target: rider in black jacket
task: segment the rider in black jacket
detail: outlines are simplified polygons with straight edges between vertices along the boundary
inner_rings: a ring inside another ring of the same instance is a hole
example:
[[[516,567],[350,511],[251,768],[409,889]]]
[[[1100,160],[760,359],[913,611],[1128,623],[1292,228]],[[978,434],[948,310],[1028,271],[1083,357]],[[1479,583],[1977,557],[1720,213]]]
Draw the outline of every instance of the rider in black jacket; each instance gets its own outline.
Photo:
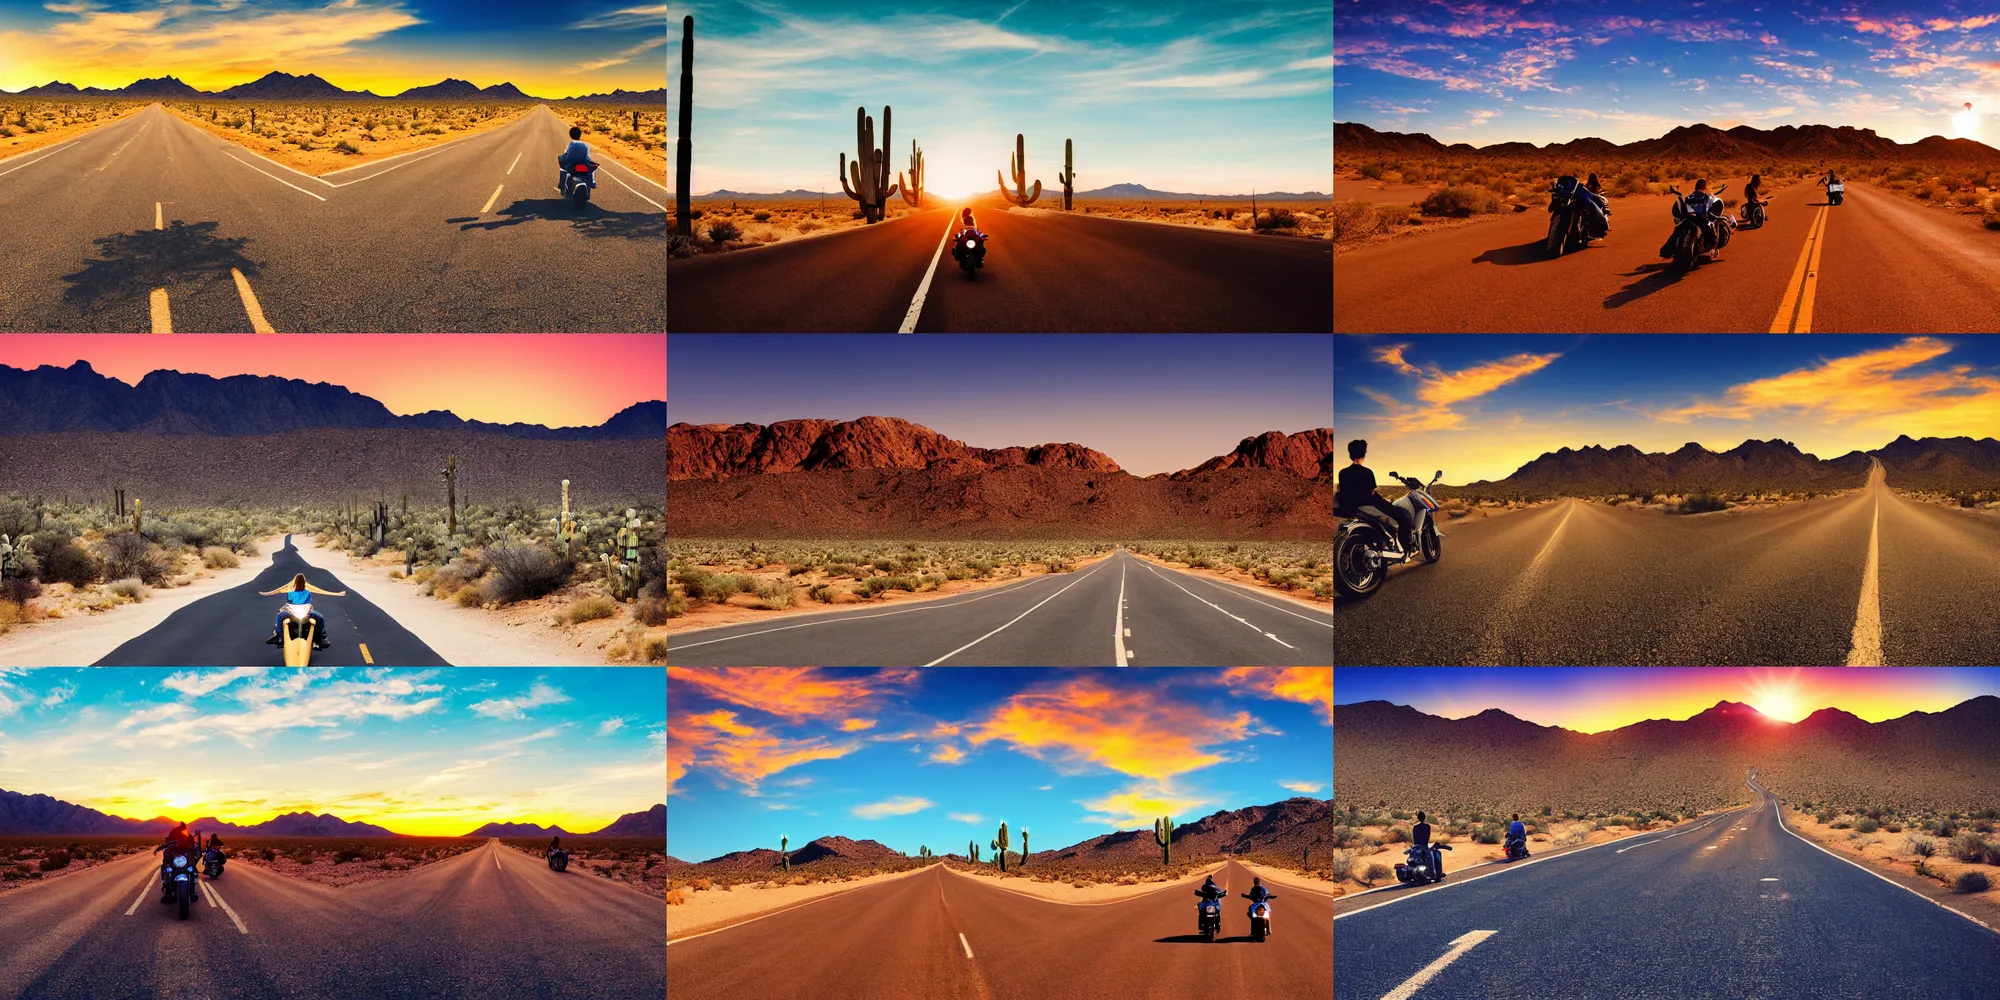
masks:
[[[1411,544],[1411,534],[1414,528],[1414,515],[1391,503],[1378,493],[1375,476],[1364,464],[1368,442],[1362,438],[1348,441],[1347,449],[1352,463],[1340,471],[1335,499],[1335,511],[1337,515],[1347,517],[1358,516],[1361,508],[1369,508],[1393,519],[1399,527],[1399,544],[1407,551]]]
[[[1257,902],[1266,902],[1270,899],[1275,898],[1261,882],[1261,877],[1253,877],[1253,885],[1249,892],[1243,894],[1243,898],[1251,900],[1253,904]],[[1267,916],[1265,932],[1268,937],[1272,934],[1272,923]]]

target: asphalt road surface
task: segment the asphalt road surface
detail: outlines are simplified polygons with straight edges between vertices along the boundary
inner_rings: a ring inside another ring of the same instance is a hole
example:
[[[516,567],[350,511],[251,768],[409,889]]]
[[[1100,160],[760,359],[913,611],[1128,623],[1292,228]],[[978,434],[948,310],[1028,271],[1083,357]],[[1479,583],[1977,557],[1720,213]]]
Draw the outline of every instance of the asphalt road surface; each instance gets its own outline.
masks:
[[[1243,892],[1251,884],[1252,872],[1231,861],[1214,878],[1230,887],[1231,901],[1223,906],[1223,935],[1211,944],[1197,936],[1193,880],[1118,902],[1084,905],[1058,903],[987,885],[976,877],[951,874],[940,864],[915,875],[857,889],[716,932],[674,940],[666,948],[672,1000],[1021,1000],[1266,1000],[1328,996],[1332,989],[1332,897],[1280,886],[1274,890],[1272,935],[1264,943],[1251,942]]]
[[[259,594],[288,584],[295,574],[305,572],[309,584],[330,592],[347,590],[334,574],[306,563],[287,535],[284,546],[272,554],[272,563],[249,582],[200,599],[170,614],[162,623],[117,647],[95,666],[213,666],[282,665],[282,647],[266,643],[284,598]],[[445,666],[441,657],[381,609],[351,591],[344,597],[313,595],[313,609],[325,617],[330,649],[314,651],[312,666]]]
[[[1958,1000],[1987,995],[2000,972],[2000,935],[1782,830],[1773,797],[1761,806],[1689,822],[1671,830],[1542,860],[1518,862],[1493,874],[1454,871],[1447,854],[1447,882],[1412,892],[1400,886],[1353,900],[1397,900],[1337,915],[1335,1000],[1733,1000]]]
[[[1154,565],[1121,549],[1110,557],[1068,574],[1053,574],[942,599],[740,623],[669,636],[669,665],[827,666],[840,665],[897,666],[1127,666],[1328,665],[1333,654],[1333,615],[1244,587]]]
[[[991,238],[984,268],[970,281],[941,243],[958,207],[937,208],[857,230],[749,250],[673,261],[669,268],[675,332],[896,332],[904,325],[928,268],[931,278],[913,332],[1323,332],[1332,326],[1331,244],[1323,241],[1243,234],[1036,210],[1033,214],[989,208],[975,212],[979,228]]]
[[[2000,234],[1982,230],[1977,219],[1926,207],[1890,190],[1848,181],[1844,205],[1828,208],[1823,189],[1806,180],[1772,195],[1769,222],[1760,229],[1739,229],[1720,258],[1676,279],[1656,253],[1671,231],[1670,195],[1615,199],[1610,237],[1586,250],[1549,260],[1540,247],[1549,222],[1545,201],[1518,215],[1434,234],[1406,237],[1342,254],[1335,265],[1337,332],[1985,332],[2000,329]],[[1740,197],[1744,178],[1730,179],[1725,198]],[[1801,299],[1811,306],[1802,329],[1799,324]]]
[[[567,122],[544,106],[492,131],[314,178],[203,131],[157,105],[73,139],[0,162],[0,331],[237,332],[659,331],[665,329],[665,188],[604,157],[592,203],[579,212],[558,196],[553,161],[567,142]]]
[[[1906,499],[1887,490],[1878,465],[1866,490],[1766,509],[1671,516],[1570,500],[1485,520],[1444,525],[1443,557],[1438,563],[1397,568],[1379,591],[1361,600],[1337,600],[1337,665],[1970,665],[1988,663],[2000,644],[2000,619],[1991,610],[2000,596],[2000,517]]]
[[[183,922],[160,898],[157,855],[131,857],[0,896],[0,999],[9,1000],[258,1000],[300,996],[333,1000],[658,1000],[665,992],[664,902],[594,876],[551,872],[539,860],[490,842],[486,846],[399,877],[335,889],[277,875],[248,863],[231,862]]]

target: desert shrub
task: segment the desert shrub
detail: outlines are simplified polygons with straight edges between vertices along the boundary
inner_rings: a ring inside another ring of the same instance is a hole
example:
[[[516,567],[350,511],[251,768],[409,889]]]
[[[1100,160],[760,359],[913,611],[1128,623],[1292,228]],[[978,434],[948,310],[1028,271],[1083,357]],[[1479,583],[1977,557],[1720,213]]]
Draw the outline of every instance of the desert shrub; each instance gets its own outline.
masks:
[[[451,598],[460,608],[469,608],[478,607],[485,603],[487,596],[486,591],[490,584],[468,584],[457,589]]]
[[[1420,211],[1426,215],[1466,217],[1477,214],[1493,214],[1504,210],[1500,195],[1481,187],[1452,186],[1436,191],[1425,198],[1420,206]]]
[[[573,570],[573,565],[550,550],[531,542],[508,542],[489,546],[484,552],[484,560],[492,570],[492,576],[487,586],[490,596],[503,604],[538,598],[553,592],[567,583]]]
[[[808,565],[801,564],[788,567],[787,572],[787,577],[801,575],[810,571],[812,567]]]
[[[742,232],[734,223],[724,220],[710,223],[708,230],[708,235],[711,240],[718,244],[739,238]]]
[[[633,616],[635,621],[650,627],[662,626],[670,616],[666,610],[670,599],[647,596],[641,598],[635,603]]]
[[[760,223],[769,221],[772,217],[770,211],[758,211],[753,214],[753,220]]]
[[[1410,828],[1399,826],[1393,826],[1388,829],[1385,837],[1387,844],[1397,844],[1410,842],[1411,838]]]
[[[1717,511],[1727,509],[1732,506],[1729,502],[1709,493],[1698,493],[1686,497],[1677,509],[1677,513],[1690,514]]]
[[[831,588],[823,584],[812,587],[808,593],[812,600],[822,603],[832,603],[834,594]]]
[[[1985,892],[1990,888],[1990,879],[1984,872],[1967,871],[1959,873],[1953,885],[1953,892],[1960,894],[1967,894]]]
[[[1480,826],[1473,834],[1474,841],[1481,844],[1498,844],[1501,840],[1505,830],[1498,822],[1488,822]]]
[[[1266,210],[1266,214],[1254,220],[1253,225],[1256,230],[1266,231],[1295,228],[1299,222],[1289,209],[1275,207]]]
[[[222,546],[206,546],[201,549],[202,560],[205,566],[212,569],[227,568],[234,568],[240,566],[240,559],[234,551]]]
[[[113,593],[127,598],[135,602],[145,601],[150,595],[150,588],[140,579],[132,577],[117,580],[107,585],[107,590]]]
[[[666,618],[675,618],[685,614],[687,610],[686,600],[681,595],[669,595],[663,606]]]
[[[878,559],[873,561],[871,565],[876,571],[883,572],[887,572],[893,569],[895,565],[893,561],[888,559]]]
[[[97,544],[98,555],[103,560],[105,575],[109,579],[137,578],[147,583],[159,583],[171,567],[166,557],[158,545],[140,535],[127,532],[119,532],[108,536]]]
[[[863,583],[870,596],[876,596],[886,590],[894,589],[914,592],[917,588],[917,582],[909,576],[876,576],[865,579]]]
[[[1371,885],[1375,882],[1392,877],[1395,871],[1387,865],[1379,862],[1371,863],[1358,881],[1365,885]]]
[[[337,865],[353,861],[361,860],[364,856],[361,851],[350,848],[344,848],[336,851],[333,856],[333,863]]]
[[[791,608],[795,602],[795,587],[788,578],[774,578],[768,583],[757,588],[757,594],[773,609]]]
[[[1906,852],[1920,858],[1928,858],[1935,855],[1937,847],[1936,841],[1931,837],[1919,834],[1911,834],[1906,841]]]
[[[1836,820],[1828,825],[1832,829],[1849,829],[1854,825],[1844,820]]]
[[[1961,832],[1952,838],[1948,847],[1948,853],[1957,860],[1976,863],[1982,861],[1985,856],[1988,846],[1985,840],[1977,834],[1969,832]]]
[[[617,613],[617,603],[608,597],[600,595],[592,595],[570,602],[565,611],[565,616],[571,624],[614,617]]]
[[[667,655],[667,639],[663,636],[646,639],[641,650],[644,662],[651,664],[664,663]]]
[[[1882,823],[1881,829],[1886,832],[1891,833],[1902,833],[1904,828],[1902,824],[1898,822],[1891,821]]]
[[[674,888],[667,893],[665,901],[669,905],[684,905],[686,902],[686,895],[678,888]]]
[[[40,860],[37,867],[42,872],[51,872],[60,870],[69,866],[73,859],[68,852],[61,850],[56,850]]]
[[[0,599],[20,605],[41,594],[41,584],[31,577],[17,576],[0,580]]]
[[[825,571],[829,578],[835,578],[858,577],[858,571],[855,566],[844,563],[831,563],[825,567]]]
[[[726,596],[716,597],[717,590],[725,586],[729,587],[729,594],[734,595],[733,582],[727,577],[719,577],[704,570],[692,568],[679,570],[675,579],[680,584],[687,599],[697,602],[727,600]]]
[[[1871,834],[1876,832],[1881,827],[1877,820],[1870,818],[1863,818],[1856,823],[1854,828],[1858,834]]]
[[[36,531],[38,518],[35,505],[25,500],[14,498],[0,500],[0,534],[5,534],[18,543],[21,535]]]
[[[1352,856],[1342,851],[1334,851],[1331,857],[1331,872],[1335,881],[1339,881],[1350,877],[1352,866]]]

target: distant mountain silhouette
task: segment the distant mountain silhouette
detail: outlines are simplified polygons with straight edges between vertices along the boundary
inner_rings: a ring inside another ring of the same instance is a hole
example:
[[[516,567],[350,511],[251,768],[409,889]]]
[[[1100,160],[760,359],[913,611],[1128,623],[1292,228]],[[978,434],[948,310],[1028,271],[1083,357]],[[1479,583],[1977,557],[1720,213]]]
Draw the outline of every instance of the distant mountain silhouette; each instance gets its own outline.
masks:
[[[1491,159],[1524,158],[1603,160],[1690,158],[1748,161],[1783,158],[1821,163],[1831,160],[1893,160],[2000,164],[2000,150],[1975,141],[1932,136],[1907,145],[1879,136],[1872,129],[1816,124],[1761,129],[1743,124],[1724,130],[1702,123],[1679,126],[1658,137],[1618,145],[1594,136],[1540,146],[1525,142],[1505,142],[1478,148],[1461,142],[1448,146],[1425,133],[1384,132],[1356,122],[1335,122],[1334,138],[1335,158],[1377,155],[1472,156]]]
[[[612,92],[557,99],[537,97],[523,93],[510,82],[481,88],[467,81],[448,78],[436,84],[412,88],[389,99],[367,90],[345,90],[314,74],[294,75],[274,70],[256,80],[234,85],[216,92],[198,90],[171,76],[140,80],[120,88],[77,87],[59,80],[22,90],[15,96],[52,98],[82,96],[296,100],[392,99],[478,101],[527,101],[560,104],[619,104],[650,105],[664,109],[666,102],[665,88],[637,92],[617,89]]]
[[[622,104],[645,105],[663,109],[666,105],[666,93],[663,87],[645,91],[627,91],[621,88],[607,94],[594,94],[562,99],[555,103],[573,103]]]
[[[227,823],[213,817],[206,817],[189,821],[190,830],[197,830],[205,835],[212,832],[247,836],[349,837],[379,837],[400,835],[377,825],[345,821],[331,814],[315,814],[303,811],[283,814],[261,823],[242,825]]]
[[[558,835],[567,837],[575,835],[557,826],[545,826],[521,822],[489,822],[463,835],[469,837],[545,837]]]
[[[1291,854],[1331,839],[1332,802],[1308,797],[1295,797],[1267,805],[1221,811],[1178,825],[1169,839],[1176,855],[1188,857],[1263,852]],[[1036,859],[1089,862],[1149,858],[1157,860],[1160,850],[1151,828],[1100,835],[1066,847],[1034,853]]]
[[[789,852],[793,868],[825,860],[850,860],[868,862],[904,859],[904,855],[872,840],[857,841],[837,836],[826,836],[811,841]],[[698,863],[697,867],[719,871],[759,871],[781,866],[780,851],[765,848],[734,852]]]
[[[1670,453],[1645,453],[1630,445],[1566,447],[1538,456],[1501,481],[1484,481],[1439,490],[1447,496],[1457,491],[1515,496],[1594,496],[1645,491],[1668,493],[1706,490],[1733,492],[1835,490],[1864,486],[1872,458],[1881,460],[1890,486],[1943,491],[2000,488],[2000,440],[1989,438],[1913,439],[1901,436],[1882,448],[1822,460],[1784,440],[1751,440],[1719,454],[1691,442]]]
[[[475,431],[514,437],[563,440],[657,439],[665,435],[665,402],[658,400],[635,403],[596,427],[551,428],[537,424],[467,421],[441,409],[400,417],[372,398],[335,385],[269,376],[234,375],[221,378],[166,369],[151,371],[135,386],[99,374],[81,359],[64,369],[46,365],[30,370],[0,366],[0,428],[11,435],[85,431],[233,436],[331,428],[390,428]]]
[[[141,821],[119,817],[40,794],[29,795],[0,789],[0,834],[155,835],[172,829],[178,821],[165,816]],[[230,824],[210,816],[188,821],[191,829],[228,835],[278,836],[344,836],[355,837],[398,836],[394,832],[371,824],[348,822],[330,814],[314,815],[308,811],[283,814],[261,823],[245,825]]]
[[[511,83],[502,83],[482,88],[468,81],[450,78],[439,83],[406,90],[396,95],[396,99],[455,100],[539,100],[523,93]]]
[[[665,840],[665,803],[659,803],[645,811],[625,814],[603,828],[587,834],[577,834],[583,837],[658,837]]]
[[[379,95],[365,90],[357,92],[344,90],[313,74],[297,76],[279,71],[272,71],[259,79],[227,88],[212,96],[226,99],[295,100],[344,99],[362,98],[379,99]]]
[[[1142,184],[1132,183],[1119,183],[1100,188],[1075,192],[1075,198],[1117,199],[1248,201],[1254,196],[1250,193],[1228,194],[1208,194],[1162,191],[1152,189]],[[1293,200],[1326,200],[1329,196],[1321,192],[1277,192],[1255,192],[1254,197],[1270,201]]]

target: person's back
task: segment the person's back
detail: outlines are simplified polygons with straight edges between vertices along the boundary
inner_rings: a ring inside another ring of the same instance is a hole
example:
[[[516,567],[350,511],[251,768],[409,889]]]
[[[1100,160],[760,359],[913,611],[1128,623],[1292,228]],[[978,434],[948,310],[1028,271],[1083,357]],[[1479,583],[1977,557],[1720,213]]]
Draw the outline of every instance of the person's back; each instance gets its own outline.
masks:
[[[570,141],[558,158],[559,166],[567,169],[580,163],[596,166],[595,162],[591,158],[588,145],[581,140],[582,130],[578,127],[572,127],[569,131]]]
[[[1369,504],[1372,500],[1378,488],[1377,480],[1371,469],[1357,462],[1342,468],[1338,474],[1335,501],[1336,511],[1350,510]]]
[[[1418,822],[1413,825],[1411,832],[1412,844],[1421,847],[1428,847],[1430,843],[1431,826],[1420,818]]]
[[[1516,815],[1509,826],[1507,835],[1509,840],[1526,840],[1525,824]]]
[[[1221,887],[1215,885],[1211,876],[1195,891],[1196,895],[1206,901],[1222,898],[1226,893]]]

